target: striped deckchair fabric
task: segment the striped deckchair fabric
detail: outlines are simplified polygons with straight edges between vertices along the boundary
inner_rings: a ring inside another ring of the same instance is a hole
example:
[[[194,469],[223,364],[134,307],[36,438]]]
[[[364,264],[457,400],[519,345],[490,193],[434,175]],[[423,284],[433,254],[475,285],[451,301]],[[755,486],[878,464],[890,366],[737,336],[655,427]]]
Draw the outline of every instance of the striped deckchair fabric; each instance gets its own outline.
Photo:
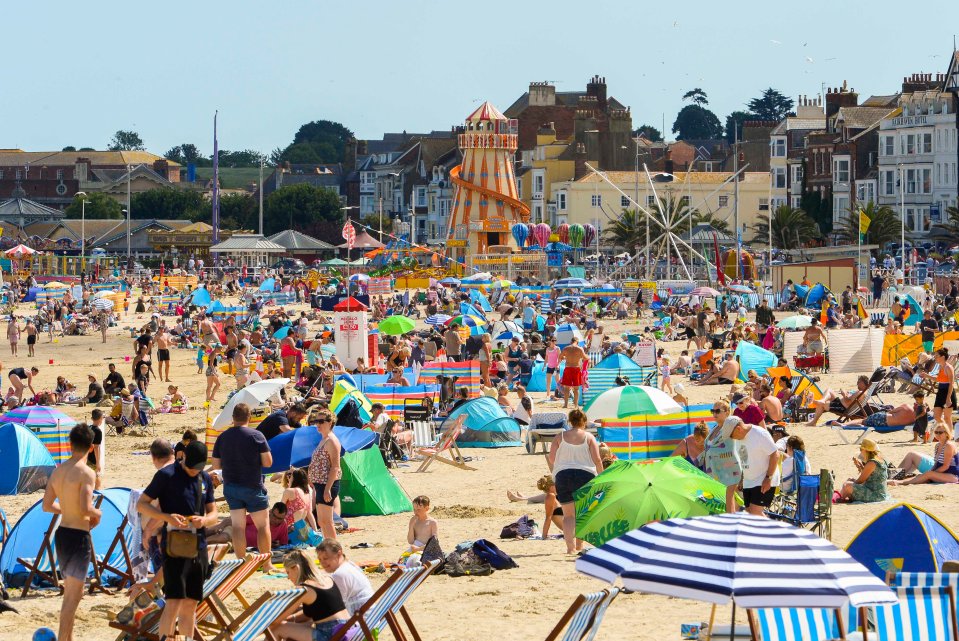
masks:
[[[253,641],[266,631],[273,624],[284,619],[296,610],[306,592],[306,588],[299,587],[273,592],[266,592],[240,614],[237,618],[225,625],[222,631],[215,637],[213,641]]]
[[[461,362],[429,362],[421,369],[418,384],[434,384],[439,382],[438,377],[446,377],[455,378],[455,388],[466,387],[469,391],[469,396],[473,398],[478,396],[480,387],[479,362],[474,360]]]
[[[50,290],[43,290],[36,293],[35,304],[37,308],[41,308],[46,304],[48,300],[59,301],[63,300],[66,289],[52,289]]]
[[[954,592],[959,588],[959,573],[919,572],[900,572],[895,575],[894,587],[942,587],[947,586],[953,588]]]
[[[385,413],[393,420],[402,420],[404,415],[404,409],[408,402],[411,406],[421,404],[423,399],[430,398],[435,406],[438,402],[440,386],[433,384],[429,385],[417,385],[409,387],[391,386],[366,387],[365,394],[371,403],[383,403]]]
[[[69,442],[69,429],[61,428],[57,426],[42,426],[37,429],[36,435],[47,449],[53,458],[54,462],[58,465],[69,459],[71,455],[71,448]]]
[[[668,457],[681,440],[691,435],[696,424],[704,420],[710,429],[716,425],[710,411],[712,404],[701,404],[687,407],[685,412],[666,415],[641,415],[624,419],[600,420],[601,426],[598,430],[598,439],[608,445],[617,458],[625,460],[641,460]]]
[[[168,275],[164,274],[163,280],[159,282],[161,286],[168,286],[177,291],[182,291],[188,285],[195,289],[199,281],[196,275]],[[159,280],[159,276],[155,277]]]
[[[232,306],[206,312],[210,315],[217,321],[226,321],[231,316],[235,316],[239,319],[245,318],[248,312],[247,308],[242,306]]]
[[[217,438],[227,427],[220,429],[212,427],[214,415],[208,414],[207,417],[205,433],[205,443],[209,451],[211,452]],[[249,427],[255,429],[272,411],[270,407],[264,404],[251,409]]]
[[[946,586],[939,587],[900,587],[895,590],[899,599],[898,603],[872,608],[875,625],[875,632],[864,630],[863,641],[874,638],[880,641],[917,641],[921,640],[956,641],[959,636],[957,629],[955,599],[953,588]]]
[[[749,625],[758,641],[827,641],[832,639],[845,638],[845,631],[840,631],[840,614],[838,610],[821,608],[764,608],[749,611]]]
[[[647,367],[637,366],[636,368],[626,369],[608,369],[601,367],[594,367],[587,370],[588,388],[583,389],[582,398],[583,405],[587,404],[598,395],[614,387],[616,378],[621,375],[628,376],[632,385],[649,385],[654,387],[658,386],[658,372],[656,367]],[[649,383],[644,381],[652,375]]]
[[[620,591],[617,587],[595,593],[582,595],[577,598],[546,638],[546,641],[591,641],[595,638],[607,608]]]
[[[164,313],[172,313],[180,299],[180,296],[167,294],[168,295],[162,295],[154,298],[159,309]]]

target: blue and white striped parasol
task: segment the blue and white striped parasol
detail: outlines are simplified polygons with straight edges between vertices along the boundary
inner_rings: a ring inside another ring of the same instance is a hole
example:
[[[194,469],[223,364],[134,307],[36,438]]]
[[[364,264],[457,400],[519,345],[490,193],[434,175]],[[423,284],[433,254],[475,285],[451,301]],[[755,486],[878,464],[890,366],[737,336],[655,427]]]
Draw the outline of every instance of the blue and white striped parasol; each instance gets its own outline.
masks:
[[[885,584],[843,550],[810,532],[785,523],[743,513],[672,519],[647,524],[584,554],[575,564],[579,572],[612,583],[620,576],[626,588],[642,592],[722,604],[732,603],[745,608],[790,607],[827,608],[860,607],[897,602],[896,596]]]
[[[426,318],[425,321],[428,324],[432,326],[437,326],[442,325],[452,317],[450,315],[442,314],[435,314]]]
[[[580,278],[571,277],[557,280],[551,285],[555,289],[579,289],[593,286],[590,281]]]
[[[565,323],[557,326],[554,335],[559,345],[563,346],[578,342],[583,340],[583,336],[577,326],[569,323]]]

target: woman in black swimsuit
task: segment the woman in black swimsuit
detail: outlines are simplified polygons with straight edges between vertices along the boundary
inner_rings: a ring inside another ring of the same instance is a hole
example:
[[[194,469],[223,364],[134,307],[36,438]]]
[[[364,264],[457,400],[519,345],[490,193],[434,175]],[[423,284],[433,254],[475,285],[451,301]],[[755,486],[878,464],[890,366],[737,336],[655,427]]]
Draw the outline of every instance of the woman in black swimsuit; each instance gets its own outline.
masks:
[[[349,618],[341,593],[328,574],[317,575],[310,560],[301,551],[297,550],[286,555],[283,560],[284,568],[290,581],[295,585],[306,589],[301,612],[294,615],[281,624],[273,626],[271,629],[277,637],[294,641],[328,641],[338,629],[344,625]]]
[[[13,369],[8,372],[8,377],[11,387],[6,396],[16,395],[18,400],[22,402],[25,387],[24,380],[32,395],[36,393],[32,385],[33,376],[39,373],[38,368],[32,367],[28,373],[23,367],[18,367]]]

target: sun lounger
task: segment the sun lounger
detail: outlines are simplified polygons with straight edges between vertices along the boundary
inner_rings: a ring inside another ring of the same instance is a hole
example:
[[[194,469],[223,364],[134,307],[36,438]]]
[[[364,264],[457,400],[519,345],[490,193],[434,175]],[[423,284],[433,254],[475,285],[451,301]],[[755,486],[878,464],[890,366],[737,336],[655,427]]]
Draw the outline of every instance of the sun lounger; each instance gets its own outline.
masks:
[[[887,434],[902,431],[912,427],[910,425],[898,426],[876,427],[872,427],[859,424],[851,425],[835,421],[831,421],[825,424],[832,429],[846,445],[860,444],[863,439],[872,432],[879,434]]]
[[[546,641],[593,641],[600,626],[606,610],[619,593],[619,589],[613,588],[594,593],[578,596],[556,625],[546,637]]]
[[[264,634],[269,641],[275,641],[275,636],[269,631],[269,627],[293,614],[300,607],[300,603],[306,592],[305,588],[299,587],[275,592],[266,592],[232,621],[223,627],[212,641],[253,641]]]
[[[846,638],[840,610],[820,608],[762,608],[748,611],[748,618],[753,637],[759,641],[824,641]]]
[[[947,585],[940,587],[901,587],[896,590],[899,599],[899,603],[871,608],[871,616],[861,615],[861,620],[874,620],[874,630],[869,625],[863,626],[862,635],[863,641],[925,641],[929,640],[944,641],[957,641],[959,634],[957,627],[955,599],[953,589]]]

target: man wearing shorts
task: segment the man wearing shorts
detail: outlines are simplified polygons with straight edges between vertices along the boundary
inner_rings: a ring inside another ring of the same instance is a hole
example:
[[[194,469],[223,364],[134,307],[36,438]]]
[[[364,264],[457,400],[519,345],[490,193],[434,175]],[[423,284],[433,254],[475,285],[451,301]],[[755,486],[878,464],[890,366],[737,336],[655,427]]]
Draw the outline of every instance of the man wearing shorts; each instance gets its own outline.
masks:
[[[208,574],[209,568],[206,540],[206,528],[216,524],[218,520],[214,504],[213,485],[210,475],[203,470],[207,462],[207,449],[204,443],[195,441],[184,447],[184,458],[179,462],[160,467],[138,500],[136,509],[146,518],[153,519],[164,524],[161,536],[161,549],[165,551],[168,531],[172,529],[188,529],[197,533],[197,555],[193,558],[172,557],[164,553],[162,563],[164,578],[163,590],[166,603],[161,615],[157,632],[160,639],[172,639],[177,628],[181,632],[194,630],[197,603],[203,598],[203,586]],[[152,505],[155,500],[160,507]]]
[[[934,349],[935,334],[940,331],[939,323],[934,319],[932,311],[926,310],[924,313],[924,318],[920,321],[919,326],[923,348],[923,351],[927,353],[933,353]]]
[[[58,638],[62,641],[72,641],[75,614],[83,594],[84,583],[93,557],[93,547],[90,531],[99,523],[102,513],[93,505],[93,495],[96,478],[95,472],[87,465],[87,458],[94,440],[94,433],[84,422],[72,428],[69,437],[71,452],[71,458],[54,469],[47,485],[42,505],[43,511],[60,515],[60,524],[56,533],[55,544],[58,564],[63,580],[63,600],[60,612]]]
[[[560,356],[560,361],[565,361],[565,367],[560,382],[563,387],[564,408],[568,407],[569,395],[572,389],[574,407],[578,406],[580,391],[583,384],[583,366],[588,357],[585,350],[574,342],[563,349]]]
[[[27,336],[28,356],[35,356],[35,346],[37,342],[38,332],[37,327],[31,319],[28,319],[25,329]]]
[[[170,336],[165,326],[160,326],[155,339],[156,339],[158,367],[158,374],[161,381],[170,382],[169,374],[170,370]]]
[[[779,468],[780,452],[774,440],[767,430],[761,427],[744,423],[740,418],[733,416],[726,419],[722,427],[723,436],[742,442],[741,447],[746,453],[742,476],[743,494],[746,510],[752,515],[764,516],[764,509],[770,506],[775,493],[775,489],[780,483],[780,473]]]
[[[244,558],[246,551],[246,515],[250,516],[257,529],[257,549],[262,553],[270,553],[271,545],[268,517],[269,498],[263,483],[262,469],[273,465],[273,458],[265,436],[260,432],[248,426],[251,411],[249,405],[241,402],[234,407],[232,416],[234,425],[219,435],[214,445],[212,456],[213,469],[222,469],[225,497],[230,511],[234,551],[238,558]]]

